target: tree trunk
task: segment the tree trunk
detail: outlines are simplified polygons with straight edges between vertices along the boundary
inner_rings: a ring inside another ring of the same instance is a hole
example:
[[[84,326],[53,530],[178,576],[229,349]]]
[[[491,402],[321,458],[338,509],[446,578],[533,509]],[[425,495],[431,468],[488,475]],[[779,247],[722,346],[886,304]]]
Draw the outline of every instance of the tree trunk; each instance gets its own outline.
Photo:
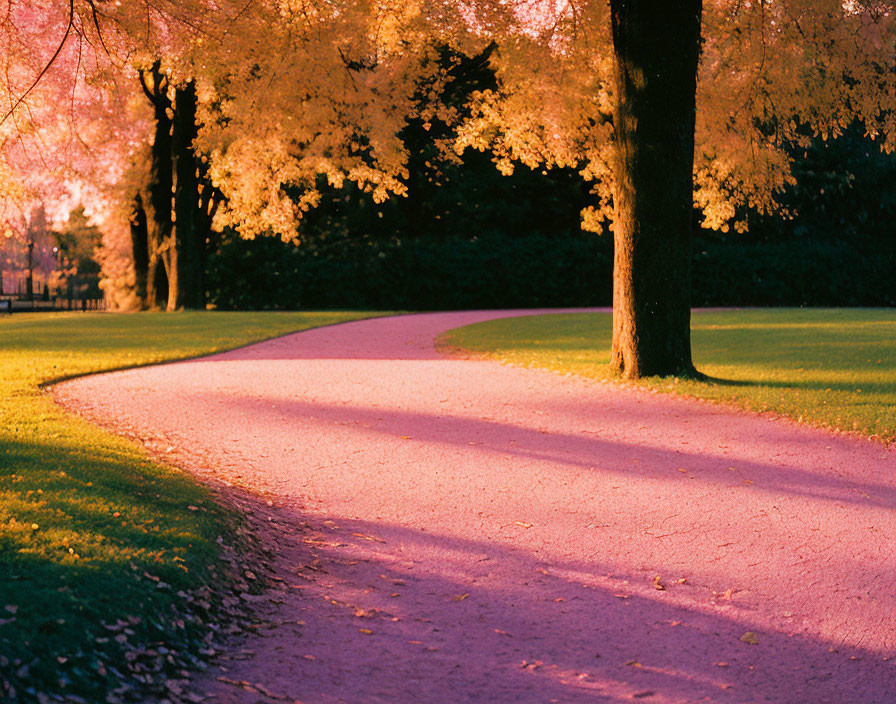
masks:
[[[193,144],[197,135],[196,114],[197,100],[194,83],[189,83],[185,87],[176,89],[174,110],[172,148],[175,178],[174,199],[174,249],[172,253],[172,268],[169,274],[171,294],[168,301],[168,309],[205,309],[204,267],[206,233],[202,231],[203,218],[200,208],[200,194],[197,161]]]
[[[132,254],[135,273],[135,293],[141,302],[145,302],[146,298],[149,260],[147,222],[141,194],[139,192],[134,196],[133,209],[131,217],[130,227]]]
[[[615,246],[614,269],[612,367],[627,379],[655,375],[695,376],[690,344],[690,315],[694,145],[696,78],[700,51],[701,0],[611,0],[612,29],[616,64],[616,99],[614,122],[617,149],[614,236]]]
[[[158,61],[151,70],[140,74],[141,84],[154,109],[155,127],[153,144],[151,148],[149,182],[142,197],[147,226],[147,249],[148,253],[146,306],[150,308],[163,308],[171,297],[171,292],[172,208],[173,172],[172,165],[172,121],[168,114],[172,107],[167,91],[167,77],[160,71]]]

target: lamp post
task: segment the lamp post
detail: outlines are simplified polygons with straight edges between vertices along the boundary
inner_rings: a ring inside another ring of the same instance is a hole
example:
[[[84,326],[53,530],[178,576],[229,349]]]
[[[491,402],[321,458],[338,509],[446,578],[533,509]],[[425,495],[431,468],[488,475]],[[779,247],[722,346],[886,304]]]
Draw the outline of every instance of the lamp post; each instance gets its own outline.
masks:
[[[34,300],[33,281],[33,256],[34,242],[32,238],[29,238],[27,242],[28,252],[28,275],[26,285],[26,298],[29,302]]]

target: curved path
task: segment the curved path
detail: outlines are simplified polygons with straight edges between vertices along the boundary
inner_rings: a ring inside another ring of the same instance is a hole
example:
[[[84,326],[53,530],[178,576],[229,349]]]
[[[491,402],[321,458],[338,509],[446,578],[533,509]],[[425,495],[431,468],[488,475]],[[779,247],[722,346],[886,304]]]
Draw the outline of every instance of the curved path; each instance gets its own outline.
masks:
[[[896,452],[879,445],[703,403],[488,362],[444,357],[432,344],[439,332],[509,312],[472,312],[381,318],[307,331],[209,358],[82,379],[56,387],[58,399],[138,437],[195,471],[263,491],[281,528],[276,567],[285,587],[268,607],[270,624],[196,684],[217,702],[294,701],[314,703],[609,702],[738,702],[887,704],[896,701]]]

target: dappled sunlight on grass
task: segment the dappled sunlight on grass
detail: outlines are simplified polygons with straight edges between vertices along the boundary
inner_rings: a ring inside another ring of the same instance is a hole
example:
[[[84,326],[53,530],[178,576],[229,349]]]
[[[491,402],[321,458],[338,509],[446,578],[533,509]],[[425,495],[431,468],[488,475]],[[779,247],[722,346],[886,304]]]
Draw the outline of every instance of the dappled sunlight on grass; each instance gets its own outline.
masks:
[[[896,311],[881,309],[770,309],[694,313],[692,320],[693,356],[698,369],[710,378],[704,382],[671,378],[651,378],[638,383],[650,388],[740,405],[746,409],[782,414],[798,420],[876,436],[888,441],[896,440]],[[613,378],[608,366],[611,329],[610,314],[571,314],[503,319],[481,323],[447,333],[442,339],[444,345],[459,348],[514,364],[537,367],[604,380]]]

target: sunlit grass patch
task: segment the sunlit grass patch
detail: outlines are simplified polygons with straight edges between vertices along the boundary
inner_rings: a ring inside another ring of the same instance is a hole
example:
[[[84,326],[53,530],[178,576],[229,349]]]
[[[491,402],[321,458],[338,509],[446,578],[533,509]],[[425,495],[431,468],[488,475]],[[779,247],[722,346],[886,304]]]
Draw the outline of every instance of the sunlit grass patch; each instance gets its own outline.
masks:
[[[811,423],[876,436],[887,441],[896,440],[896,311],[885,309],[767,309],[695,313],[692,317],[693,358],[698,369],[711,378],[707,382],[655,377],[638,383],[651,388],[723,402],[731,402],[751,410],[768,411]],[[608,366],[611,329],[610,314],[566,314],[503,319],[485,322],[451,331],[442,337],[442,344],[519,365],[537,367],[599,379],[612,379]]]
[[[152,462],[139,447],[62,411],[40,387],[47,382],[85,373],[188,357],[233,347],[296,330],[366,317],[370,314],[342,313],[212,313],[114,315],[110,314],[23,314],[0,319],[0,636],[0,700],[11,698],[10,687],[25,701],[36,699],[37,691],[77,694],[89,701],[104,701],[106,693],[125,682],[125,673],[157,678],[159,663],[173,671],[193,659],[202,646],[215,608],[200,598],[185,609],[185,595],[216,578],[219,536],[228,534],[233,517],[214,503],[205,488],[175,471]]]

